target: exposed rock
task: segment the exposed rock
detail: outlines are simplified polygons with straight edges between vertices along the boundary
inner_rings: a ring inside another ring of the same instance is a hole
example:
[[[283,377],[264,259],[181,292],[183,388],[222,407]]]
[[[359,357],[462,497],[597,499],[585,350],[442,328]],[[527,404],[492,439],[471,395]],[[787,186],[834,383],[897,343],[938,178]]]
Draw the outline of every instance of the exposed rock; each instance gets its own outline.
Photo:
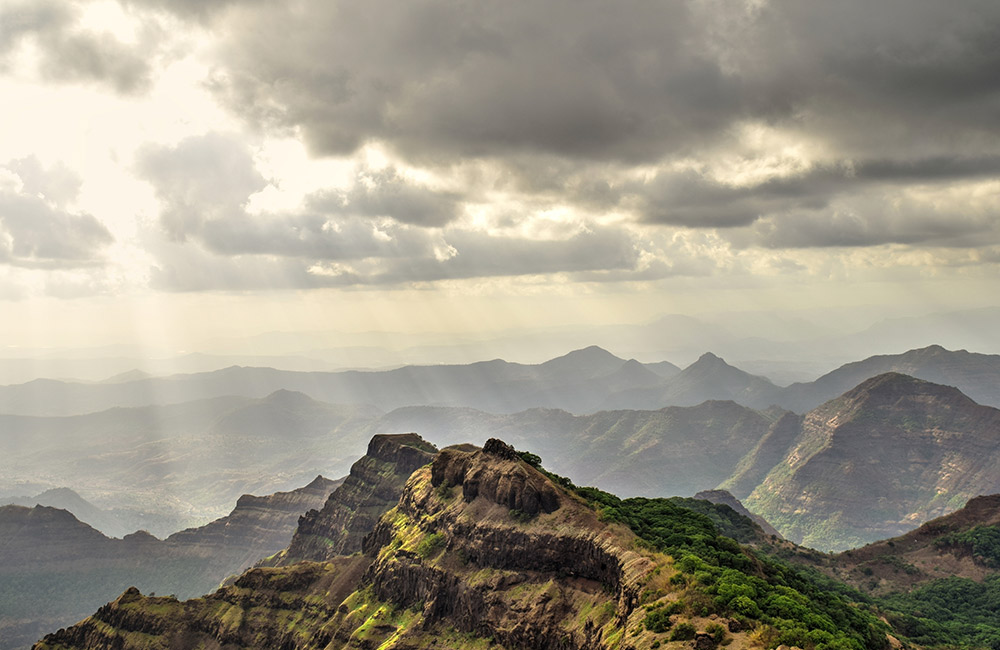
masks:
[[[301,560],[324,561],[340,555],[348,555],[361,549],[363,537],[372,529],[381,515],[395,505],[408,477],[419,467],[432,461],[436,448],[415,433],[392,435],[375,435],[370,442],[366,454],[353,465],[349,475],[338,489],[331,493],[320,511],[313,508],[300,517],[289,547],[278,556],[265,563],[272,566],[291,564]]]
[[[559,497],[550,482],[541,474],[520,461],[516,451],[510,446],[496,439],[489,439],[481,452],[469,453],[452,448],[442,451],[434,460],[431,472],[431,481],[434,486],[461,486],[464,500],[469,503],[480,495],[512,510],[532,515],[542,512],[550,513],[559,508]],[[488,460],[483,457],[492,455],[493,459]]]

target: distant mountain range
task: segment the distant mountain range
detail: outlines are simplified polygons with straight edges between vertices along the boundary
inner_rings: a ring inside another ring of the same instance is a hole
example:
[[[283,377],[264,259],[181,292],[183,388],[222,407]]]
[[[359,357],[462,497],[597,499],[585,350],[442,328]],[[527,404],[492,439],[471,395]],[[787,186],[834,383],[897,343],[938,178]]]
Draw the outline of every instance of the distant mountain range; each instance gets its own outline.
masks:
[[[39,416],[70,416],[122,407],[176,404],[215,398],[262,398],[280,390],[299,392],[329,404],[366,405],[386,412],[406,405],[468,407],[494,413],[513,413],[532,408],[557,408],[578,414],[617,409],[657,409],[669,406],[691,406],[709,400],[729,400],[757,409],[775,405],[801,413],[835,397],[869,377],[888,372],[901,372],[926,380],[953,385],[983,404],[1000,406],[1000,355],[976,354],[933,346],[896,355],[874,357],[836,369],[812,382],[779,387],[766,378],[745,372],[708,352],[683,370],[666,362],[648,364],[622,359],[594,345],[533,366],[497,360],[453,366],[410,366],[388,371],[304,372],[235,366],[218,371],[165,377],[124,377],[112,383],[79,383],[40,379],[24,384],[0,386],[0,413]]]
[[[708,353],[684,370],[620,359],[594,346],[533,367],[494,361],[466,366],[409,368],[386,372],[321,375],[338,383],[362,378],[374,396],[380,378],[410,394],[419,388],[425,400],[450,391],[453,401],[561,402],[589,395],[593,404],[677,401],[696,404],[652,409],[621,408],[578,415],[562,409],[536,408],[510,413],[455,406],[415,405],[384,412],[373,406],[335,406],[283,387],[262,398],[225,396],[173,405],[118,408],[92,414],[62,417],[0,416],[9,441],[1,462],[5,479],[68,485],[80,490],[103,510],[144,512],[148,521],[186,521],[187,527],[221,515],[240,494],[286,490],[319,473],[343,475],[374,434],[417,432],[438,445],[500,437],[541,456],[553,471],[625,496],[687,496],[721,485],[766,518],[790,539],[828,550],[841,549],[904,531],[961,505],[970,497],[995,489],[988,470],[973,471],[958,463],[966,458],[992,458],[988,431],[974,428],[991,409],[963,399],[915,397],[894,410],[878,406],[880,391],[869,395],[866,375],[900,369],[963,387],[987,402],[1000,388],[1000,357],[934,347],[870,359],[835,370],[815,382],[782,388],[742,371]],[[823,428],[842,404],[856,404],[848,417],[853,428]],[[202,380],[221,380],[218,373],[169,379],[191,391]],[[859,399],[840,398],[836,391],[858,378]],[[862,467],[873,468],[879,489],[864,489]],[[803,416],[768,404],[792,402],[800,409],[816,402]],[[306,375],[261,371],[265,377],[302,379]],[[229,374],[246,379],[258,370],[233,368]],[[824,532],[823,520],[838,518],[833,533]],[[853,466],[847,475],[828,458]],[[922,391],[920,381],[897,390]],[[940,422],[961,422],[942,432]],[[387,401],[396,394],[388,388],[380,394]],[[912,473],[917,463],[927,467],[925,473]],[[853,485],[859,493],[838,492]],[[878,448],[868,441],[885,438]],[[703,401],[713,395],[728,399]]]

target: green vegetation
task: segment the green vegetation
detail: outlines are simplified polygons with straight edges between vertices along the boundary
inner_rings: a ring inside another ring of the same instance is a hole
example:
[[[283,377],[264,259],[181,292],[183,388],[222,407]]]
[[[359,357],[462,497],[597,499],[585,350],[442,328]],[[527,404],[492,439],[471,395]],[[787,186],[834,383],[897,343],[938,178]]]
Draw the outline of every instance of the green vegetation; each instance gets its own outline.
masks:
[[[972,555],[974,559],[989,567],[1000,569],[1000,526],[977,526],[969,530],[948,534],[937,539],[934,544],[940,548],[963,548]]]
[[[881,599],[878,603],[887,610],[886,617],[895,629],[916,643],[927,646],[968,646],[1000,650],[1000,575],[994,575],[979,583],[969,579],[954,577],[936,580],[907,594],[893,594]]]
[[[681,572],[672,582],[683,584],[693,597],[690,606],[692,613],[704,616],[712,613],[754,619],[774,630],[774,645],[784,644],[817,650],[882,650],[887,647],[886,627],[870,610],[865,598],[858,592],[815,571],[791,565],[771,556],[743,547],[732,538],[722,535],[711,517],[668,499],[630,498],[624,500],[595,488],[578,488],[562,477],[552,477],[560,484],[584,498],[599,511],[603,520],[625,524],[642,539],[675,558],[675,566]],[[669,640],[693,638],[693,633],[680,623],[673,626]],[[717,517],[729,522],[733,530],[746,529],[716,511]]]
[[[692,624],[685,622],[681,622],[674,627],[669,638],[670,641],[684,641],[694,639],[697,633],[696,629]]]
[[[445,538],[443,534],[439,532],[435,532],[427,535],[421,540],[416,549],[416,553],[421,557],[426,559],[432,556],[439,550],[443,548],[445,543]]]
[[[659,608],[651,611],[647,614],[643,622],[645,628],[654,633],[663,633],[671,628],[670,612],[664,608]]]

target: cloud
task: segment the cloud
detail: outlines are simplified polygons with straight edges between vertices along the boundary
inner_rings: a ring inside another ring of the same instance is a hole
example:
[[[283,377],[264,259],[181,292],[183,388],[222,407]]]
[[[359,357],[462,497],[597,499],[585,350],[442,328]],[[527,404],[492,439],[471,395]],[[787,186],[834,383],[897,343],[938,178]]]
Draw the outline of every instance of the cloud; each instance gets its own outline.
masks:
[[[456,5],[438,0],[421,0],[405,4],[379,0],[361,5],[343,2],[307,2],[303,9],[278,4],[250,9],[218,26],[227,36],[216,88],[232,109],[251,120],[279,129],[297,128],[316,153],[347,154],[370,140],[384,141],[413,159],[501,155],[519,152],[549,152],[571,157],[650,160],[658,158],[666,149],[688,146],[704,138],[712,139],[735,115],[756,112],[711,55],[687,45],[705,34],[684,3],[655,4],[628,1],[611,5],[595,1],[534,3],[485,2]]]
[[[378,170],[362,170],[351,190],[326,192],[313,197],[311,203],[314,208],[325,213],[369,217],[388,217],[402,223],[424,226],[442,226],[457,218],[461,197],[456,193],[433,190],[411,184],[399,176],[393,168]]]
[[[0,184],[0,264],[37,268],[68,268],[88,266],[102,263],[101,252],[114,241],[107,228],[95,216],[70,210],[66,205],[77,197],[80,186],[79,178],[64,167],[56,166],[46,171],[34,157],[12,161],[0,166],[3,178]]]
[[[55,0],[29,0],[10,3],[0,9],[0,71],[8,69],[12,63],[12,57],[26,44],[32,44],[37,54],[38,73],[46,80],[63,82],[94,82],[106,85],[123,94],[143,93],[150,86],[153,72],[152,64],[162,35],[154,22],[146,22],[142,26],[136,43],[125,43],[109,33],[91,31],[80,26],[81,4]]]
[[[624,270],[635,267],[639,256],[634,235],[625,230],[586,224],[559,224],[530,233],[490,231],[457,217],[463,210],[460,196],[412,184],[391,168],[376,170],[361,168],[351,188],[327,190],[308,197],[299,211],[253,213],[248,210],[249,198],[268,184],[255,168],[251,149],[234,136],[213,134],[188,139],[170,147],[148,146],[137,155],[136,169],[152,186],[161,203],[161,235],[148,234],[148,244],[158,261],[151,277],[155,286],[173,290],[271,288],[417,283],[453,279]]]
[[[832,148],[867,157],[886,144],[894,155],[930,144],[950,150],[956,134],[997,133],[995,72],[1000,62],[995,43],[1000,7],[984,0],[945,6],[933,0],[890,0],[876,6],[857,0],[834,3],[794,0],[739,4],[729,2],[673,3],[561,1],[538,4],[494,1],[456,5],[439,0],[422,0],[402,5],[379,0],[363,4],[309,0],[300,5],[256,6],[226,16],[223,64],[215,84],[232,109],[253,121],[282,129],[298,128],[317,153],[345,154],[372,140],[387,142],[410,158],[497,157],[528,151],[577,159],[643,161],[686,155],[720,139],[736,123],[758,121],[819,132]],[[926,144],[914,147],[912,135]]]

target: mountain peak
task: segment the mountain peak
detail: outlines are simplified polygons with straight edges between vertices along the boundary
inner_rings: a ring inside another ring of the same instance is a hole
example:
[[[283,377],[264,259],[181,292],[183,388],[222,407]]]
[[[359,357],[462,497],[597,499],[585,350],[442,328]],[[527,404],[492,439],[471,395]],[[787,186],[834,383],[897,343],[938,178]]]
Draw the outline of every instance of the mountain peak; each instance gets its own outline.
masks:
[[[880,401],[892,400],[913,395],[931,396],[950,399],[960,399],[964,401],[973,401],[956,388],[918,379],[909,375],[897,372],[887,372],[868,379],[844,395],[848,400],[873,399]]]
[[[609,373],[619,369],[626,361],[598,346],[593,345],[588,347],[572,351],[564,355],[542,363],[539,367],[544,370],[552,372],[583,373],[587,376],[592,376]]]

